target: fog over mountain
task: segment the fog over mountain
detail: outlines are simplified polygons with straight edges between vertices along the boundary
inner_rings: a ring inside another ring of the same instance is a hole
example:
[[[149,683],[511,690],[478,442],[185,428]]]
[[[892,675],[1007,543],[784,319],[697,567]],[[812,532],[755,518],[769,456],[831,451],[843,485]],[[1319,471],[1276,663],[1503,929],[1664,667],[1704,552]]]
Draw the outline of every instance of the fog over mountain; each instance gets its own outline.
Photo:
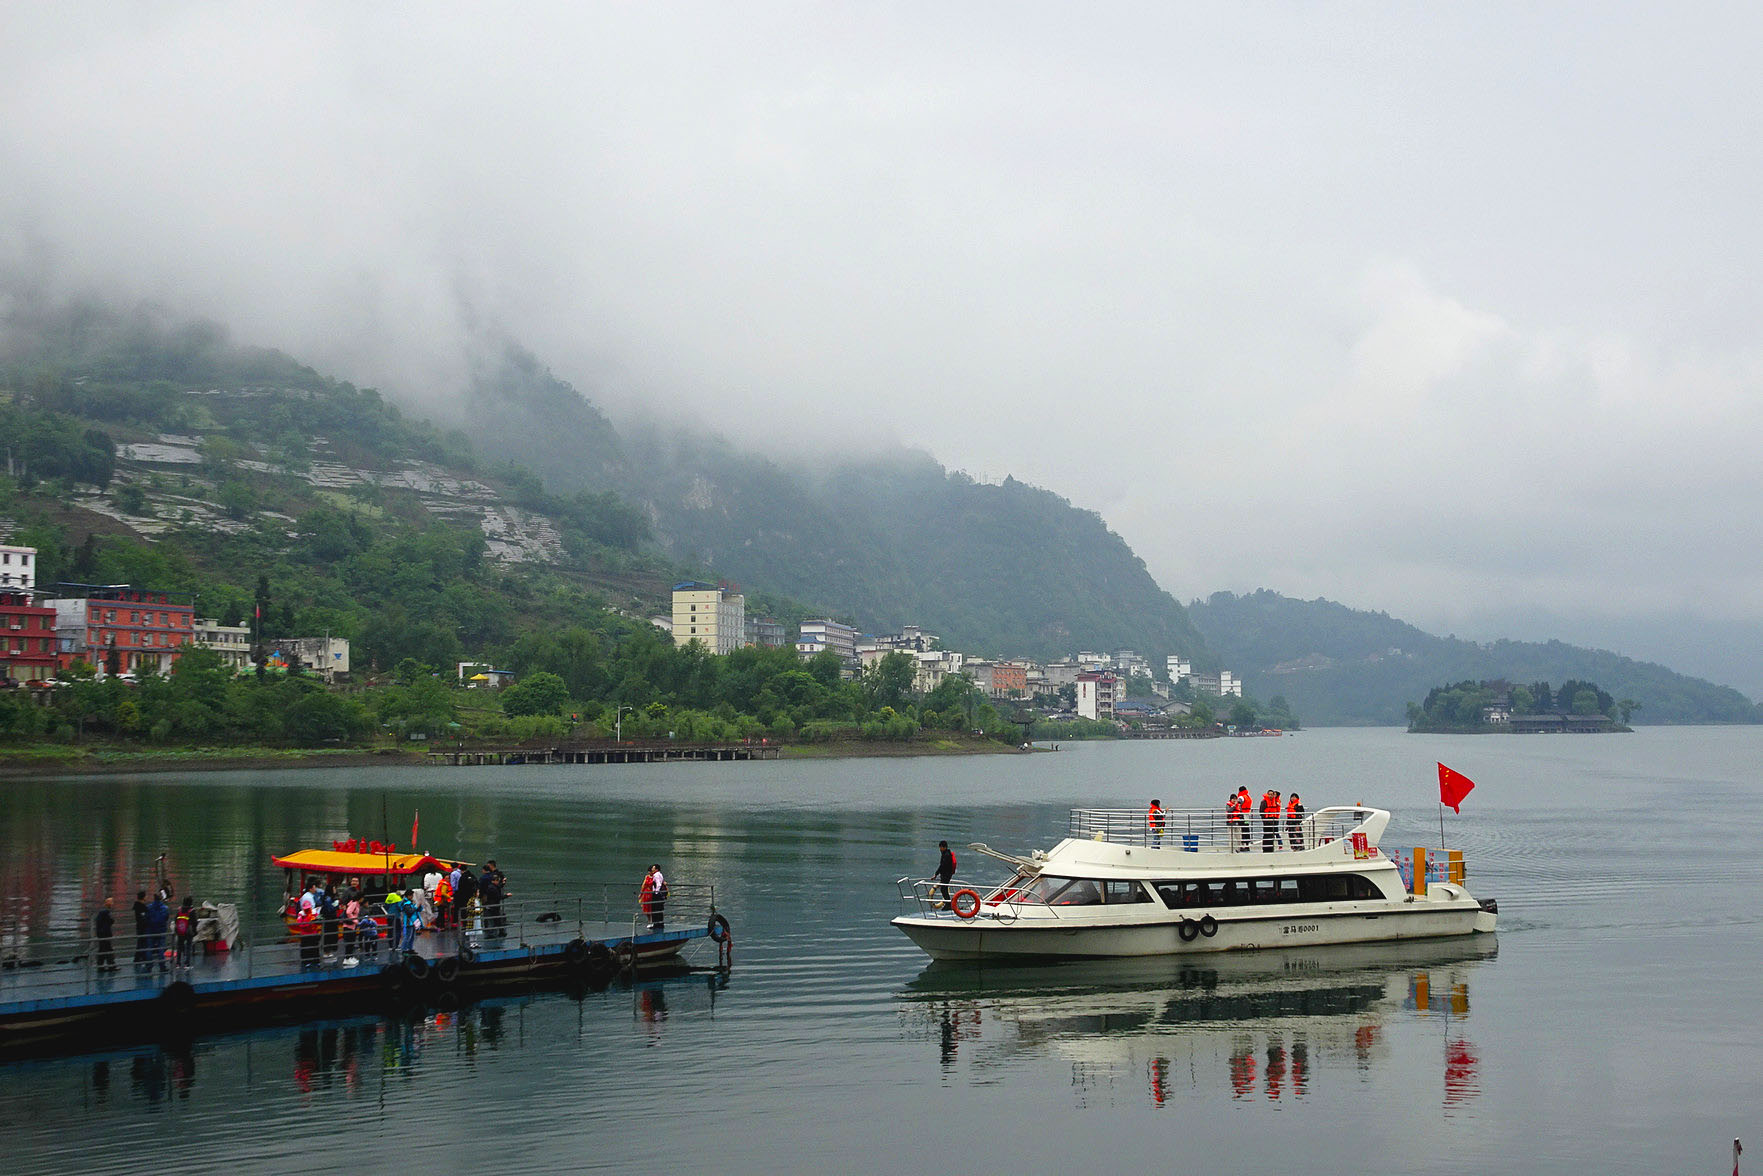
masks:
[[[1763,673],[1748,655],[1763,624],[1763,475],[1752,451],[1763,421],[1758,204],[1763,156],[1745,149],[1763,112],[1763,79],[1750,59],[1763,17],[1747,6],[1663,5],[1558,12],[1517,5],[1292,7],[709,5],[141,5],[0,3],[0,267],[9,287],[159,302],[425,406],[457,406],[479,358],[513,337],[619,420],[677,420],[789,455],[904,443],[985,480],[1011,474],[1101,513],[1177,599],[1262,587],[1387,611],[1439,634],[1563,639],[1628,652],[1763,694]]]

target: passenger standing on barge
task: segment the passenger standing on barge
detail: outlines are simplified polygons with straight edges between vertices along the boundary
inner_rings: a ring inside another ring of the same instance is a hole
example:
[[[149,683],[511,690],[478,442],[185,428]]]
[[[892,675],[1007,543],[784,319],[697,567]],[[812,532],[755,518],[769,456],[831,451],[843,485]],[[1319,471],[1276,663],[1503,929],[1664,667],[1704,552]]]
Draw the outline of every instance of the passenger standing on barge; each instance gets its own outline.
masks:
[[[132,907],[135,929],[135,942],[134,963],[139,967],[148,963],[147,919],[148,905],[145,890],[138,890],[137,895]]]
[[[650,918],[648,929],[652,931],[664,930],[664,907],[668,893],[666,881],[658,863],[652,865],[648,874],[644,879],[642,895],[642,908]]]
[[[1154,797],[1150,803],[1147,817],[1150,834],[1150,843],[1152,848],[1160,848],[1166,821],[1166,815],[1160,804],[1160,799]]]
[[[94,934],[96,941],[96,969],[101,972],[112,972],[117,970],[113,941],[114,927],[113,899],[107,897],[94,918]]]
[[[186,969],[192,966],[194,951],[193,947],[197,924],[197,916],[194,906],[193,897],[186,895],[175,918],[174,924],[177,966]]]
[[[1290,849],[1301,850],[1305,848],[1302,824],[1306,812],[1298,794],[1294,792],[1290,797],[1286,809],[1287,842]]]
[[[1251,809],[1251,803],[1246,786],[1240,786],[1236,794],[1227,801],[1227,821],[1230,826],[1232,852],[1246,851],[1249,846],[1249,836],[1247,826],[1247,817]]]

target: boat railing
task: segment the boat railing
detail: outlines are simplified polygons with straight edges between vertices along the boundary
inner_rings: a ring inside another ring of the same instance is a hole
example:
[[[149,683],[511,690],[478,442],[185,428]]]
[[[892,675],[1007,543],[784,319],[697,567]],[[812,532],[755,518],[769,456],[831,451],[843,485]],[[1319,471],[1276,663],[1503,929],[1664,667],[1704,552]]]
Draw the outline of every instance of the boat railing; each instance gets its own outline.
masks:
[[[1274,821],[1264,824],[1257,813],[1235,821],[1219,809],[1163,809],[1160,825],[1143,809],[1075,809],[1071,811],[1069,835],[1076,838],[1152,848],[1172,849],[1190,852],[1232,852],[1261,847],[1265,836],[1271,832],[1277,848],[1294,849],[1314,847],[1324,835],[1311,815],[1295,820],[1282,814]]]
[[[952,879],[946,884],[937,879],[916,879],[909,876],[895,880],[902,901],[913,904],[922,917],[963,922],[980,918],[1012,923],[1030,909],[1058,918],[1057,908],[1036,897],[1026,897],[1007,884],[977,882]]]

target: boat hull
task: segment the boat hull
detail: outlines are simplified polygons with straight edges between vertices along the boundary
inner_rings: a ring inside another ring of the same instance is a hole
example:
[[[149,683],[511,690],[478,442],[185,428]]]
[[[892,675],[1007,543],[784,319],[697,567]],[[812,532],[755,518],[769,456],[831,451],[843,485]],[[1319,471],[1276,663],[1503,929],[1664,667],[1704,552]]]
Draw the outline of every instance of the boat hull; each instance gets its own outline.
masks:
[[[965,921],[904,916],[892,920],[895,926],[934,960],[976,960],[992,958],[1117,958],[1185,955],[1261,949],[1453,937],[1493,931],[1493,919],[1471,900],[1449,902],[1377,903],[1354,904],[1353,909],[1329,911],[1216,913],[1214,934],[1208,935],[1190,929],[1191,939],[1183,939],[1180,917],[1108,923],[1086,923],[1071,919],[1018,919],[1011,923],[985,916]]]

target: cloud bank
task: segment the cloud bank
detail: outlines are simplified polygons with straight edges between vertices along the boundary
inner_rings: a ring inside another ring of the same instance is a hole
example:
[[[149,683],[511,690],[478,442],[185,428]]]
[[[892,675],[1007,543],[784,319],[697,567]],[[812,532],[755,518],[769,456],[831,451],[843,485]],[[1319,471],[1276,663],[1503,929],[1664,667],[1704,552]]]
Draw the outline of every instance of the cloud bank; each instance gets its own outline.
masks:
[[[291,6],[17,4],[4,5],[0,71],[0,266],[66,289],[163,302],[424,404],[448,404],[483,337],[511,333],[613,413],[673,416],[784,451],[906,441],[980,477],[1013,473],[1101,511],[1177,597],[1262,587],[1377,609],[1465,637],[1534,636],[1544,622],[1690,670],[1717,665],[1718,626],[1763,625],[1762,487],[1751,450],[1760,429],[1756,205],[1763,157],[1745,148],[1763,110],[1757,14],[1718,5],[1558,14],[1520,6],[1348,8],[994,5]]]

